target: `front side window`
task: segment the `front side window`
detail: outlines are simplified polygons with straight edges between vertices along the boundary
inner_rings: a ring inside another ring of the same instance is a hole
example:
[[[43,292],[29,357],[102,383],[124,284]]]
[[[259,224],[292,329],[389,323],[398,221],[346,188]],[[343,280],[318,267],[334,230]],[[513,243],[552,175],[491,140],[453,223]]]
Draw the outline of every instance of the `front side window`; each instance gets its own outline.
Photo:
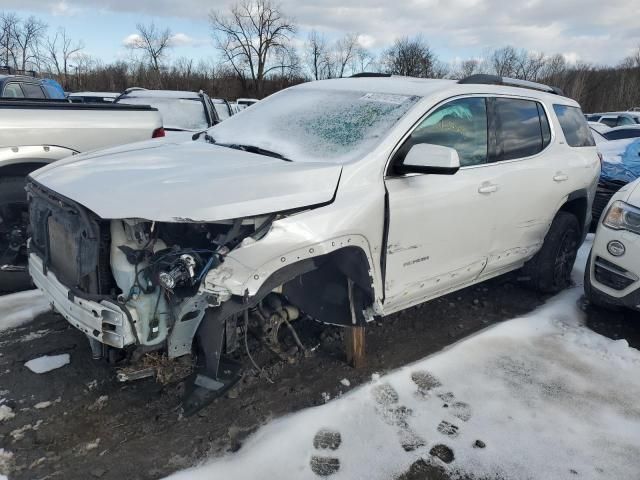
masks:
[[[15,83],[10,83],[5,86],[2,96],[8,98],[24,98],[23,92],[19,84],[14,82]]]
[[[40,86],[35,84],[23,83],[22,88],[24,92],[26,98],[46,98],[44,92]]]
[[[538,153],[550,142],[550,132],[547,119],[543,109],[537,102],[529,100],[506,98],[495,98],[495,109],[497,130],[496,161],[501,161],[528,157]]]
[[[487,163],[488,138],[487,129],[487,114],[485,98],[474,97],[455,100],[439,107],[425,118],[412,133],[402,148],[405,154],[414,144],[433,144],[453,148],[458,152],[461,166],[469,166]]]
[[[619,116],[621,117],[618,117],[618,126],[631,125],[635,124],[634,123],[632,119],[628,117],[623,116]]]
[[[555,104],[553,107],[558,119],[568,145],[572,147],[586,147],[595,146],[595,142],[589,128],[579,107]]]

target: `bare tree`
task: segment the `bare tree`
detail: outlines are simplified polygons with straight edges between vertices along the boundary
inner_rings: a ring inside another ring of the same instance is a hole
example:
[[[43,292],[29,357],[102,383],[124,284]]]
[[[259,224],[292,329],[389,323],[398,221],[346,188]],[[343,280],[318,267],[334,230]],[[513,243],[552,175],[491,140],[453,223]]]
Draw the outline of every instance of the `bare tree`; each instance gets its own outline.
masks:
[[[170,29],[166,28],[162,30],[157,27],[153,21],[148,26],[140,23],[136,24],[137,35],[133,36],[127,46],[133,50],[142,52],[143,56],[152,68],[155,73],[157,81],[160,87],[162,86],[162,81],[160,73],[161,69],[161,65],[172,45],[171,40],[172,34]]]
[[[348,33],[336,42],[334,50],[334,56],[337,69],[336,72],[337,77],[341,78],[345,75],[347,67],[354,59],[356,57],[359,46],[358,39],[358,34],[354,33]]]
[[[217,46],[222,53],[226,62],[230,64],[245,85],[247,77],[251,79],[254,89],[258,96],[262,96],[264,88],[264,80],[271,71],[293,67],[280,62],[289,56],[281,54],[283,50],[290,49],[290,41],[297,28],[292,23],[281,11],[280,7],[269,0],[243,0],[233,6],[228,13],[210,12],[210,23]]]
[[[482,68],[481,65],[481,61],[477,59],[468,59],[457,62],[452,65],[452,78],[461,79],[468,77],[474,74],[481,73]]]
[[[309,35],[305,44],[304,49],[305,60],[313,79],[318,80],[326,77],[327,44],[325,37],[314,30],[312,30]]]
[[[15,33],[20,21],[16,14],[10,13],[2,13],[0,16],[0,64],[3,65],[17,67],[16,62],[17,56],[15,38]]]
[[[46,38],[46,51],[51,69],[59,76],[63,77],[63,84],[66,88],[68,84],[69,66],[69,62],[72,57],[84,49],[84,43],[81,41],[73,42],[63,27],[56,31],[55,36]]]
[[[29,64],[34,65],[38,57],[38,48],[48,26],[34,16],[31,16],[20,22],[13,28],[13,38],[15,42],[16,52],[14,62],[19,69],[26,70]]]
[[[384,69],[389,73],[401,75],[425,78],[442,76],[441,67],[437,65],[438,61],[436,56],[422,36],[418,36],[414,38],[404,37],[396,40],[393,45],[384,52],[383,61]]]
[[[518,53],[514,47],[507,46],[494,50],[490,55],[489,61],[495,74],[502,77],[515,77],[518,67],[519,62]]]

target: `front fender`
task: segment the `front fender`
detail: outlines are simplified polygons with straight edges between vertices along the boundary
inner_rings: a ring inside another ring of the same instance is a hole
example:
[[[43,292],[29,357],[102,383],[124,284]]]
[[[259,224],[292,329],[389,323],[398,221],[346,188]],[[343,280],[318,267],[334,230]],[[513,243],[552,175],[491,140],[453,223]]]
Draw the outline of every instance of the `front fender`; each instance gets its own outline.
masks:
[[[344,235],[285,252],[278,256],[265,261],[257,268],[250,268],[238,259],[242,256],[231,253],[219,267],[210,271],[206,276],[203,283],[203,290],[213,293],[219,293],[221,288],[227,290],[231,295],[243,296],[247,291],[250,296],[254,296],[268,279],[279,270],[293,264],[325,255],[347,247],[358,247],[363,251],[370,266],[374,264],[370,249],[370,245],[366,238],[361,235]],[[376,300],[379,296],[374,284],[372,287]]]

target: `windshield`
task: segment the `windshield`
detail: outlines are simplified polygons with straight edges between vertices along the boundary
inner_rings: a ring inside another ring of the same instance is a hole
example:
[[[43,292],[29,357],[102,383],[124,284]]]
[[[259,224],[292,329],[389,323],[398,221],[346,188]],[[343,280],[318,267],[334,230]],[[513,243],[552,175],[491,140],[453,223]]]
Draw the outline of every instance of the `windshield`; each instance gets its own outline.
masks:
[[[118,100],[118,103],[136,105],[149,105],[158,109],[162,118],[164,129],[191,130],[202,130],[209,127],[205,112],[204,105],[200,99],[159,98],[149,97],[125,97]]]
[[[318,90],[305,88],[287,90],[259,102],[247,109],[212,128],[209,132],[217,143],[254,146],[277,153],[294,161],[329,161],[344,162],[360,157],[373,148],[399,119],[418,101],[419,97],[413,96],[352,91]]]

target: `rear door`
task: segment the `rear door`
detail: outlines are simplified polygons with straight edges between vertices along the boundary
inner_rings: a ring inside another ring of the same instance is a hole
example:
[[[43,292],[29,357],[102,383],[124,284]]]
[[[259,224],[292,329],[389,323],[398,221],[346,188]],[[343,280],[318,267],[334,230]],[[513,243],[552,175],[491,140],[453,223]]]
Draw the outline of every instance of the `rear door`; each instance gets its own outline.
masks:
[[[535,252],[542,243],[557,206],[564,195],[569,176],[561,150],[552,145],[552,132],[549,120],[550,115],[542,103],[533,98],[500,96],[489,99],[490,112],[495,130],[495,145],[490,159],[494,174],[497,191],[491,195],[491,210],[495,218],[496,231],[492,237],[485,275],[489,276],[512,270]]]

